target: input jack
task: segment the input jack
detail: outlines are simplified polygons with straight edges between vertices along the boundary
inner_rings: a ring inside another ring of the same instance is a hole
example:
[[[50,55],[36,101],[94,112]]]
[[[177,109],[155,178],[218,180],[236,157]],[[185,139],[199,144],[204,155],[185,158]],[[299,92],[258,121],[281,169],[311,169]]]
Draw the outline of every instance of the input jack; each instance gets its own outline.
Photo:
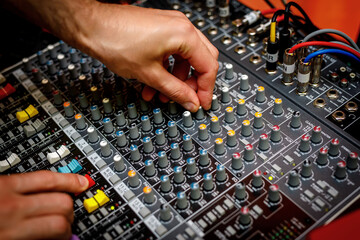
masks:
[[[317,98],[313,103],[313,105],[317,108],[324,108],[324,107],[326,104],[325,100],[322,98]]]
[[[258,64],[262,61],[260,56],[255,54],[256,55],[252,55],[250,58],[250,62],[254,64]]]
[[[217,27],[213,27],[215,26],[211,27],[208,29],[208,34],[214,36],[212,35],[216,35],[218,32],[218,31]]]
[[[350,101],[346,103],[345,106],[345,110],[352,113],[352,112],[356,112],[358,110],[358,106],[357,103],[353,102],[354,101]]]
[[[172,5],[172,9],[175,10],[179,10],[180,6],[180,4],[178,3],[173,3]]]
[[[235,47],[234,51],[238,54],[240,55],[246,52],[246,47],[242,45],[239,45]]]
[[[340,122],[344,121],[346,118],[346,116],[344,112],[339,110],[337,111],[335,111],[332,115],[332,117],[335,121]]]
[[[203,27],[205,24],[205,20],[203,19],[197,19],[195,22],[198,27]]]
[[[192,17],[192,15],[193,15],[191,10],[185,10],[184,13],[184,15],[188,18]]]
[[[231,37],[227,36],[225,36],[221,38],[221,42],[225,45],[229,45],[232,41]]]
[[[339,94],[337,90],[335,89],[331,89],[329,90],[328,90],[326,94],[329,99],[337,99],[339,96]]]

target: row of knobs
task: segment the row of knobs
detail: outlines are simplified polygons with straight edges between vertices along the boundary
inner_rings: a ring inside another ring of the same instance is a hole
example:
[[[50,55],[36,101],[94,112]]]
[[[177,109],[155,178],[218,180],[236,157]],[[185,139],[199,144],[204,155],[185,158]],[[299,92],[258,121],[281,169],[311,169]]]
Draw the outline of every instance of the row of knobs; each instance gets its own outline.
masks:
[[[333,175],[336,179],[341,180],[345,179],[347,175],[347,169],[351,171],[358,169],[358,162],[359,160],[357,152],[352,152],[347,155],[346,161],[342,160],[338,162],[335,168]],[[312,162],[309,160],[305,160],[302,166],[300,173],[296,170],[292,170],[289,175],[287,184],[291,187],[295,188],[299,187],[301,183],[301,178],[299,177],[305,178],[309,178],[313,175],[312,166]],[[326,165],[328,161],[327,157],[328,153],[327,148],[321,148],[317,157],[316,162],[319,165]]]
[[[281,203],[281,196],[278,185],[274,184],[273,184],[269,186],[267,193],[267,202],[268,202],[270,206],[275,206]],[[262,178],[262,174],[260,170],[255,170],[252,175],[252,179],[250,183],[251,187],[256,191],[258,191],[263,188],[265,184]],[[241,202],[245,202],[248,198],[248,194],[246,190],[246,186],[242,183],[237,183],[235,186],[235,200],[237,200]],[[239,217],[238,219],[240,224],[244,227],[248,227],[252,222],[249,212],[249,207],[245,206],[241,208]]]
[[[231,99],[229,89],[228,87],[222,87],[221,90],[220,101],[218,99],[217,95],[213,95],[212,100],[211,110],[214,111],[218,111],[220,108],[220,103],[225,104],[229,104],[232,102]],[[245,100],[241,99],[237,101],[236,106],[236,110],[235,112],[240,116],[244,116],[247,114],[247,110],[245,104]],[[261,86],[260,85],[257,89],[256,93],[255,100],[258,103],[265,103],[267,99],[265,95],[265,88]],[[281,115],[283,112],[282,104],[282,100],[279,98],[274,100],[274,106],[272,112],[275,115]],[[230,124],[234,122],[235,120],[234,115],[234,111],[232,107],[227,107],[225,113],[225,121]],[[201,120],[201,112],[196,114],[196,119]]]
[[[37,59],[40,66],[46,67],[49,75],[54,75],[64,70],[68,70],[72,79],[77,79],[78,75],[75,65],[79,64],[81,68],[81,72],[84,74],[88,74],[91,70],[89,57],[85,54],[80,52],[74,48],[70,48],[65,42],[60,41],[60,54],[57,50],[52,44],[47,47],[48,53],[47,55],[44,51],[37,51]],[[29,72],[33,70],[32,65],[29,59],[25,58],[22,60],[25,71]],[[97,60],[93,58],[91,61],[91,66],[94,68],[98,68],[102,66],[102,63]],[[66,54],[70,56],[70,61],[66,58]],[[58,62],[60,70],[57,67],[56,62]],[[36,75],[34,79],[37,79]]]
[[[188,158],[185,172],[183,170],[181,166],[175,166],[173,170],[174,174],[171,182],[169,175],[164,175],[160,176],[160,192],[167,195],[173,188],[171,183],[179,185],[183,184],[186,180],[185,174],[191,176],[195,175],[198,171],[195,159],[193,158]],[[223,183],[227,181],[228,177],[224,166],[219,164],[216,168],[215,181],[210,173],[205,173],[203,176],[203,183],[202,187],[204,192],[211,192],[215,187],[215,183]],[[138,174],[133,170],[128,171],[128,184],[130,188],[135,188],[139,187],[141,183]],[[199,183],[195,182],[190,184],[190,199],[194,201],[199,200],[202,195]],[[153,160],[145,160],[145,176],[152,177],[156,175],[156,168]],[[180,191],[177,195],[177,202],[176,204],[178,209],[184,209],[188,207],[188,202],[186,194]],[[120,172],[126,169],[124,162],[120,155],[115,155],[113,159],[114,161],[114,170]],[[155,201],[154,193],[147,188],[144,188],[144,201],[148,204],[153,204]],[[165,152],[159,152],[158,168],[163,168],[169,165]],[[201,150],[199,164],[208,165],[209,161],[206,150]]]

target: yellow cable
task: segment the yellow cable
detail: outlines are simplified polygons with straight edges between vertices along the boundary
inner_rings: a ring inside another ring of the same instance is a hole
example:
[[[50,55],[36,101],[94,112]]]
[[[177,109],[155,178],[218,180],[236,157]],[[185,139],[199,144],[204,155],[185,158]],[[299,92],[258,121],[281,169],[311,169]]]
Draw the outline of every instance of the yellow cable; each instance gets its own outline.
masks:
[[[276,22],[271,22],[270,31],[270,40],[273,44],[276,40]]]

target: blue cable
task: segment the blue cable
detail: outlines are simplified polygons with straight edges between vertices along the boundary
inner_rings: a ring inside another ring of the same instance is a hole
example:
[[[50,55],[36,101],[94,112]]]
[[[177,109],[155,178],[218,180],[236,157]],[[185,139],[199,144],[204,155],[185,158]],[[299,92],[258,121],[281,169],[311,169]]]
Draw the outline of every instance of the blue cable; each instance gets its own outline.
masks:
[[[357,61],[360,62],[360,59],[358,57],[351,53],[343,50],[337,49],[324,49],[322,50],[321,50],[314,52],[310,54],[305,58],[304,63],[306,63],[310,61],[313,58],[319,55],[330,53],[333,53],[342,54],[352,58]]]

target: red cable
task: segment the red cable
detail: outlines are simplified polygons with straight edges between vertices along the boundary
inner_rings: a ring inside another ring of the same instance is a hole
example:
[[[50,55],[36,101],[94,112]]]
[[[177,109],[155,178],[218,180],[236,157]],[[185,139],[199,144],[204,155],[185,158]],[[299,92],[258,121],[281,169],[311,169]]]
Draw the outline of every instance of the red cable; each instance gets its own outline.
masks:
[[[261,13],[262,15],[273,14],[277,11],[281,9],[267,9],[265,10],[261,10]]]
[[[344,50],[350,52],[359,58],[360,58],[360,53],[357,51],[349,47],[336,43],[329,42],[323,41],[311,41],[307,42],[304,42],[296,45],[292,47],[289,51],[289,53],[291,53],[295,51],[297,49],[307,46],[323,46],[336,48]]]

